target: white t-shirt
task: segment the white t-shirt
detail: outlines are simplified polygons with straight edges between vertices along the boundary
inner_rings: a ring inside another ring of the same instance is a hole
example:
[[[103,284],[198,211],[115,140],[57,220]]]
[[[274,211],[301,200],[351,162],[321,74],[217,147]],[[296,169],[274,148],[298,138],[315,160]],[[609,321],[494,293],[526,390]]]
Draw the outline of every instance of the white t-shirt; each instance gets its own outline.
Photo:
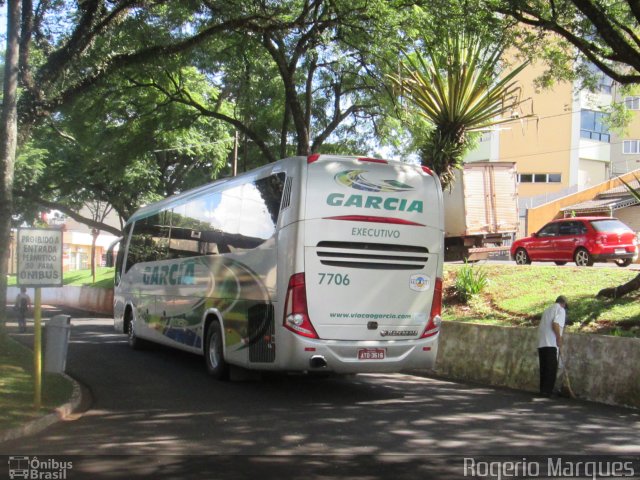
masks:
[[[538,348],[545,347],[557,347],[556,337],[552,327],[552,323],[558,324],[560,328],[560,333],[562,336],[566,313],[564,308],[559,303],[555,303],[546,309],[543,313],[538,332]]]

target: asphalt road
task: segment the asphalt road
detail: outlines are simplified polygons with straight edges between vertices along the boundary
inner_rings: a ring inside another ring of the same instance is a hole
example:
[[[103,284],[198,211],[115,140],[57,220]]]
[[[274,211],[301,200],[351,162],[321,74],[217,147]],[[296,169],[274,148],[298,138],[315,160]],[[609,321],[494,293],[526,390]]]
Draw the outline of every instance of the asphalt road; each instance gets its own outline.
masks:
[[[394,478],[415,478],[428,467],[447,468],[461,474],[462,456],[501,455],[531,458],[535,455],[640,455],[640,412],[565,399],[543,400],[526,393],[411,375],[359,375],[354,377],[325,379],[280,375],[243,382],[216,382],[206,375],[202,358],[161,347],[136,352],[128,348],[125,337],[113,331],[111,319],[74,318],[66,372],[85,385],[92,395],[88,410],[76,420],[61,422],[36,435],[0,445],[0,455],[76,456],[76,470],[66,478],[72,480],[84,472],[92,478],[159,478],[219,478],[201,474],[209,470],[231,472],[236,479],[268,468],[290,478],[388,478],[387,469],[394,468]],[[312,469],[316,476],[302,475]]]

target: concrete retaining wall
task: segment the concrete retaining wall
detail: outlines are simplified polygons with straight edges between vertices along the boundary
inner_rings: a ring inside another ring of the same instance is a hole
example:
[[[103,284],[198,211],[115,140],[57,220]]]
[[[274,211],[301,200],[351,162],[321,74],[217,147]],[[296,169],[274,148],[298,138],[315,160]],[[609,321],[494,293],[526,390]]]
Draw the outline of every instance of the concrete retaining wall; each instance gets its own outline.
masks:
[[[57,288],[42,288],[42,303],[58,306],[66,306],[100,314],[112,315],[113,311],[113,290],[100,288],[68,286]],[[7,302],[12,304],[19,291],[19,287],[8,287],[7,292]],[[29,288],[27,290],[33,302],[33,289]]]
[[[444,322],[440,339],[436,368],[437,374],[456,379],[535,392],[539,390],[539,376],[537,346],[537,329],[491,326],[452,322]],[[609,404],[640,408],[640,339],[597,335],[565,333],[564,353],[572,389],[578,398]]]

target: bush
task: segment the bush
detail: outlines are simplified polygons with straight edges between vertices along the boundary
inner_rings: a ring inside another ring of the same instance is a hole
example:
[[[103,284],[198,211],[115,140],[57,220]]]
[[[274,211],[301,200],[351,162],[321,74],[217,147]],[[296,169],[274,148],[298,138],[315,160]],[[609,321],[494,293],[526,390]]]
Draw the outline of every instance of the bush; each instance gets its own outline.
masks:
[[[487,273],[480,268],[474,268],[473,265],[466,263],[457,274],[455,286],[457,294],[461,301],[468,302],[471,297],[481,292],[487,286],[488,282]]]

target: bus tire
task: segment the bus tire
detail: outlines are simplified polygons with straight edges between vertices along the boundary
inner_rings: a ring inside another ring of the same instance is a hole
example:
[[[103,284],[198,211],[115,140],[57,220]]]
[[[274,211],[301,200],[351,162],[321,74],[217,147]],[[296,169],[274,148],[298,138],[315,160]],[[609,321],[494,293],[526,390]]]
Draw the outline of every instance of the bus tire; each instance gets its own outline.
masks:
[[[218,320],[213,320],[208,326],[206,336],[204,355],[208,374],[218,380],[227,380],[229,377],[229,367],[224,359],[223,344],[223,336],[221,327]]]
[[[133,319],[129,319],[125,324],[125,327],[127,335],[128,344],[131,348],[135,350],[141,350],[144,346],[144,341],[137,336],[135,330],[135,323]]]

